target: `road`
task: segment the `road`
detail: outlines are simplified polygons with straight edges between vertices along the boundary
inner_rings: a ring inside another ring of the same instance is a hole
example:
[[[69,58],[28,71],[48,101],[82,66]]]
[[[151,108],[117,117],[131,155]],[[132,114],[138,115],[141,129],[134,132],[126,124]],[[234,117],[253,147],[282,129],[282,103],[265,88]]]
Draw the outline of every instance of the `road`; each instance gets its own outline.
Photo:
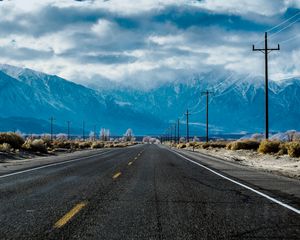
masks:
[[[207,158],[186,153],[182,151],[178,153],[165,147],[154,145],[139,145],[131,148],[106,150],[88,157],[75,159],[59,163],[12,173],[0,174],[0,239],[194,239],[300,239],[300,182],[261,173],[244,174],[241,168]]]

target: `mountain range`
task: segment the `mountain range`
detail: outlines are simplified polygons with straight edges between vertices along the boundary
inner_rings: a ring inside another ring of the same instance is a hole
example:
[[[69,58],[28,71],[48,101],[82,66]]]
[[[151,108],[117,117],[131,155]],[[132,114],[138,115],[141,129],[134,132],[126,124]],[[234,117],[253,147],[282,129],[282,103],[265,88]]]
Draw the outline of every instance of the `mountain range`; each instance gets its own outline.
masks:
[[[119,135],[125,132],[127,128],[132,128],[137,135],[154,134],[160,134],[180,117],[180,132],[185,135],[185,112],[189,108],[190,114],[191,135],[203,135],[205,130],[206,110],[206,99],[202,92],[207,90],[211,92],[209,99],[209,114],[210,132],[214,134],[237,133],[251,133],[264,131],[264,77],[240,75],[225,71],[215,71],[199,74],[191,74],[190,78],[166,83],[151,89],[138,89],[120,85],[111,88],[103,86],[93,88],[76,84],[54,75],[50,75],[25,68],[20,68],[8,65],[0,65],[0,131],[15,130],[38,133],[50,132],[49,119],[53,115],[56,124],[55,128],[56,132],[64,132],[66,128],[66,121],[72,121],[73,134],[81,134],[84,120],[87,134],[96,125],[98,130],[103,127],[111,130],[112,134]],[[279,81],[270,81],[269,87],[270,125],[270,130],[274,132],[285,131],[291,129],[300,130],[300,78],[292,78]]]

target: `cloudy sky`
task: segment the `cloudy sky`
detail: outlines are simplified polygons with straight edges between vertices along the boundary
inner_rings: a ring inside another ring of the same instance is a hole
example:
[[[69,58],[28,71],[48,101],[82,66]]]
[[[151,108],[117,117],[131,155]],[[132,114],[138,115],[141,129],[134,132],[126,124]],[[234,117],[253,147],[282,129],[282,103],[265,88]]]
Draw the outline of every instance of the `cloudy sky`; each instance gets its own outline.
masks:
[[[0,63],[26,67],[52,74],[86,85],[105,83],[111,81],[137,87],[151,87],[196,73],[211,71],[217,69],[240,74],[247,73],[264,74],[263,55],[258,52],[252,52],[252,43],[261,48],[265,30],[270,32],[270,45],[276,47],[277,43],[281,43],[281,51],[270,54],[270,77],[277,80],[300,75],[300,0],[294,0],[185,0],[76,0],[0,0]]]

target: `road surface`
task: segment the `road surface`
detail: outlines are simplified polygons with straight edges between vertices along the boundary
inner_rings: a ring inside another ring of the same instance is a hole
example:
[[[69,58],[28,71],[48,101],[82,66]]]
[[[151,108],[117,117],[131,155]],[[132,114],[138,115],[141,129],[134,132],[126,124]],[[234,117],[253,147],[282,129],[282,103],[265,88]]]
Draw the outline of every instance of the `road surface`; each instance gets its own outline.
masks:
[[[172,239],[300,239],[300,183],[296,181],[243,169],[232,164],[181,151],[175,152],[163,146],[151,145],[139,145],[134,147],[101,151],[88,157],[72,159],[11,173],[0,173],[0,239]]]

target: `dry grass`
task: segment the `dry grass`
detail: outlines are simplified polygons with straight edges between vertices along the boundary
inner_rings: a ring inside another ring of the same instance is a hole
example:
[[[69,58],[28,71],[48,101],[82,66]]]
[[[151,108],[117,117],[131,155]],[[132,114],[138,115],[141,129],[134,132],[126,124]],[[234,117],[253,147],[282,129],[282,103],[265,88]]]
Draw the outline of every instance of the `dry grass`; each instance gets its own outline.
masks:
[[[93,142],[91,148],[94,149],[104,148],[104,143],[102,142],[100,142],[96,141],[98,142]]]
[[[279,141],[275,141],[263,140],[260,144],[258,150],[258,152],[265,154],[269,154],[272,153],[270,154],[278,153],[280,149],[280,143]]]
[[[16,149],[20,149],[24,143],[25,142],[23,138],[19,135],[14,133],[10,133],[10,132],[8,133],[0,133],[0,144],[4,144],[5,143],[9,144],[12,148]]]
[[[213,148],[226,148],[226,147],[228,143],[228,141],[216,141],[214,142],[212,141],[207,143],[203,143],[199,146],[202,146],[200,147],[204,149]]]
[[[26,150],[36,152],[45,153],[49,152],[47,150],[47,147],[45,143],[42,139],[37,139],[31,140],[33,139],[27,139],[23,145],[22,146],[23,149]]]
[[[300,142],[291,142],[286,144],[288,155],[291,157],[300,157]]]
[[[6,143],[2,143],[4,144],[0,144],[0,152],[11,152],[12,149],[10,144]]]
[[[257,150],[259,147],[260,143],[258,141],[254,140],[240,140],[232,142],[231,142],[227,144],[226,148],[230,150]]]
[[[177,148],[180,149],[186,148],[188,146],[184,143],[181,143],[177,145]]]

